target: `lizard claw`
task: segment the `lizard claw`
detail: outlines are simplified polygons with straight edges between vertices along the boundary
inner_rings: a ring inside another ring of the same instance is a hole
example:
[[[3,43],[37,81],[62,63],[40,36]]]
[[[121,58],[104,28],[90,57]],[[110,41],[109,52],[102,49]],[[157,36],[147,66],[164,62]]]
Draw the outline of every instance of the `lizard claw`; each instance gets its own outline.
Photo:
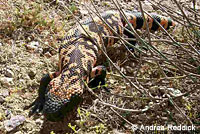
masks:
[[[27,109],[31,108],[31,109],[28,116],[30,117],[31,116],[34,114],[37,114],[43,110],[44,103],[42,103],[42,102],[38,97],[35,101],[28,106],[27,106],[23,109]]]
[[[44,103],[41,103],[43,102],[39,100],[41,99],[37,98],[33,103],[34,103],[33,106],[34,107],[30,110],[29,115],[29,117],[33,115],[33,114],[37,114],[43,110]]]

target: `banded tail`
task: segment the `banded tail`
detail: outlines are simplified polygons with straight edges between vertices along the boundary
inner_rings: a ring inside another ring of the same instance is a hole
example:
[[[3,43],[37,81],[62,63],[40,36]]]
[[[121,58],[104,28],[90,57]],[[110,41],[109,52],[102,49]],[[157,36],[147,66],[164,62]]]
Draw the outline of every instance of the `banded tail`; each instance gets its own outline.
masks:
[[[149,29],[153,31],[160,30],[161,30],[161,28],[156,22],[156,21],[162,25],[164,29],[165,28],[167,31],[171,26],[173,27],[175,26],[175,22],[170,19],[172,18],[169,18],[155,14],[156,13],[153,13],[149,14],[153,17],[151,17],[145,14],[144,16],[148,23]],[[126,13],[127,16],[129,21],[132,25],[134,28],[135,29],[146,29],[146,27],[145,22],[141,13],[142,12],[138,12],[134,13]],[[122,21],[125,27],[127,25],[123,19],[122,20]]]

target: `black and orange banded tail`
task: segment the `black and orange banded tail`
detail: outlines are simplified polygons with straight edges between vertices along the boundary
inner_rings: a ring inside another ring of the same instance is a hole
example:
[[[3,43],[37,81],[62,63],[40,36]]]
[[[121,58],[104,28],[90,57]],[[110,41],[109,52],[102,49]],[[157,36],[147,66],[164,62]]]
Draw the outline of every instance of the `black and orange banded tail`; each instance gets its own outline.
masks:
[[[145,19],[147,20],[148,24],[150,30],[155,31],[163,29],[156,23],[156,21],[162,25],[164,29],[165,28],[167,31],[171,26],[175,26],[175,22],[173,21],[169,18],[165,17],[155,14],[151,14],[150,13],[151,17],[145,14]],[[146,25],[145,25],[143,17],[141,13],[139,12],[135,12],[137,13],[128,13],[126,14],[130,23],[131,23],[135,30],[136,29],[146,29]],[[126,26],[126,25],[127,24],[123,25]],[[123,22],[125,22],[124,20]]]

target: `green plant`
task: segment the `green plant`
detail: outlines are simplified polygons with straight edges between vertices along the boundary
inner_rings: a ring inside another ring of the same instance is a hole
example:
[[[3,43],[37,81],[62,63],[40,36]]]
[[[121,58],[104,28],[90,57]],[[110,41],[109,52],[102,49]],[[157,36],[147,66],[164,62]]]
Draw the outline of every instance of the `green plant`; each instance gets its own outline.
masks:
[[[50,134],[55,134],[54,131],[51,131]]]
[[[105,128],[104,124],[100,123],[99,125],[95,126],[96,130],[96,133],[102,133]]]
[[[70,122],[68,125],[68,127],[69,127],[75,132],[73,133],[78,133],[78,131],[76,129],[76,125],[72,126]]]
[[[86,122],[90,115],[90,112],[86,111],[84,112],[83,110],[82,112],[80,108],[78,108],[77,111],[80,118],[80,122],[79,122],[81,127],[83,127],[85,122]]]
[[[69,8],[72,13],[78,12],[77,11],[78,9],[76,5],[74,5],[76,4],[72,2],[70,8]]]

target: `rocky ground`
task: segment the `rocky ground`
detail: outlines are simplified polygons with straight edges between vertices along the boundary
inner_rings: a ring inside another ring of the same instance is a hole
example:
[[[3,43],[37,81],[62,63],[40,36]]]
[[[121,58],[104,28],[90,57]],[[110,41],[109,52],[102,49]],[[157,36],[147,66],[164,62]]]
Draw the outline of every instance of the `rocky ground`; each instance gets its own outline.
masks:
[[[143,125],[151,125],[155,124],[162,125],[171,124],[176,125],[184,123],[187,124],[191,120],[198,130],[200,127],[200,97],[199,99],[200,90],[199,79],[196,80],[196,84],[190,84],[193,82],[184,76],[174,76],[174,72],[170,75],[173,71],[168,71],[169,77],[179,77],[171,80],[160,78],[158,65],[150,62],[144,63],[135,59],[129,59],[127,52],[119,54],[123,51],[120,47],[110,51],[113,60],[118,58],[117,54],[121,55],[121,61],[114,62],[121,67],[121,71],[127,75],[139,78],[133,83],[141,82],[144,88],[148,88],[153,97],[159,97],[168,92],[174,95],[187,92],[192,89],[196,89],[187,96],[175,99],[173,105],[168,102],[159,105],[160,102],[149,100],[149,98],[142,98],[141,94],[137,92],[132,92],[130,84],[126,83],[112,66],[107,77],[108,88],[111,89],[111,93],[108,93],[103,90],[94,90],[99,97],[109,103],[123,108],[134,109],[145,109],[145,106],[154,106],[150,111],[142,113],[132,113],[128,111],[119,111],[108,106],[98,103],[98,99],[93,95],[87,91],[83,97],[83,102],[68,115],[64,121],[55,123],[47,121],[42,114],[30,117],[28,115],[29,110],[25,110],[24,107],[29,105],[35,100],[41,77],[45,74],[57,70],[58,57],[57,53],[59,45],[58,38],[62,37],[70,27],[75,24],[76,20],[59,5],[57,1],[45,0],[27,1],[23,0],[17,1],[7,0],[0,0],[0,79],[0,133],[21,134],[35,134],[39,133],[46,134],[85,133],[113,133],[117,134],[124,133],[134,133],[130,126],[134,124]],[[79,1],[72,1],[68,6],[76,17],[85,18],[88,16],[88,12]],[[106,0],[102,1],[95,0],[94,2],[100,11],[111,9],[115,9],[114,4],[110,1]],[[121,1],[122,8],[129,10],[139,10],[139,7],[135,4],[137,1],[132,2],[128,1]],[[182,36],[180,30],[176,28],[170,32],[179,41],[183,43],[191,41],[186,37]],[[143,1],[145,11],[155,12],[166,15],[147,1]],[[175,49],[172,47],[161,45],[155,43],[156,47],[165,52],[173,53]],[[171,0],[167,0],[162,4],[172,4]],[[156,36],[162,37],[162,33],[156,33]],[[58,1],[67,4],[67,1]],[[139,73],[135,69],[139,67]],[[181,1],[188,3],[191,1]]]

